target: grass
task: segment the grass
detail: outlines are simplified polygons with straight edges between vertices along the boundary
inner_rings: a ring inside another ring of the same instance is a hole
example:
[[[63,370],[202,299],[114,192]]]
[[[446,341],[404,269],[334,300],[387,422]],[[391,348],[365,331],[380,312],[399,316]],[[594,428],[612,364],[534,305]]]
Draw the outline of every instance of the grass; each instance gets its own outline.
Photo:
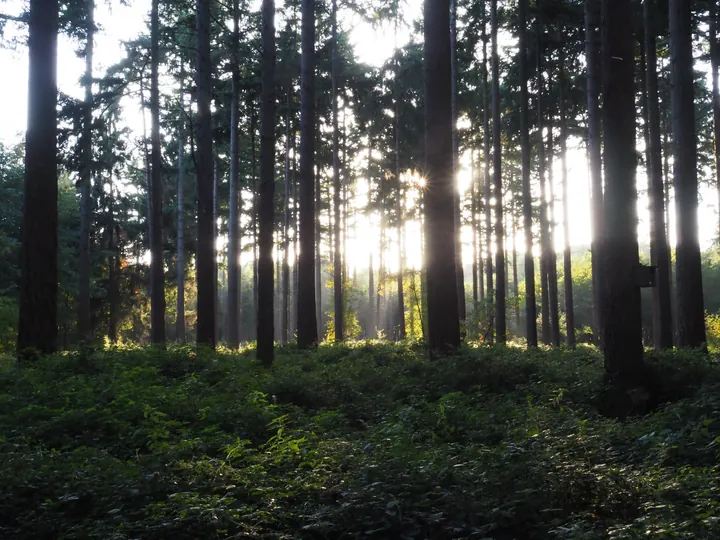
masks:
[[[196,352],[191,349],[87,351],[38,360],[22,366],[8,360],[0,366],[0,533],[3,539],[136,539],[291,538],[326,539],[379,538],[529,538],[711,538],[720,536],[720,369],[714,360],[682,352],[648,359],[659,382],[659,406],[653,413],[620,421],[603,417],[598,411],[603,390],[602,363],[594,350],[538,352],[467,348],[452,356],[431,362],[420,347],[356,343],[351,346],[324,347],[311,354],[283,348],[272,371],[262,370],[248,354]]]

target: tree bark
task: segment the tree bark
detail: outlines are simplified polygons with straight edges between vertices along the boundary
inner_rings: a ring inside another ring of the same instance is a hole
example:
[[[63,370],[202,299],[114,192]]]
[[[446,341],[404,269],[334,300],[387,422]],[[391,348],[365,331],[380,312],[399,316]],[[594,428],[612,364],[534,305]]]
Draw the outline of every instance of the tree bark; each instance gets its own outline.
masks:
[[[90,280],[91,282],[90,253],[91,203],[91,179],[93,172],[93,146],[92,133],[93,111],[93,61],[95,26],[94,18],[95,6],[94,0],[87,0],[85,62],[84,86],[85,90],[85,100],[83,104],[82,143],[82,162],[79,183],[81,197],[80,208],[79,254],[78,268],[79,278],[78,301],[78,336],[81,343],[92,338]]]
[[[344,286],[343,279],[343,259],[341,239],[341,202],[339,121],[338,96],[339,61],[338,46],[337,17],[337,0],[332,0],[332,79],[333,149],[333,198],[335,227],[334,244],[334,305],[335,341],[339,343],[344,341],[344,311],[343,290]]]
[[[151,173],[151,208],[153,217],[152,221],[151,240],[151,340],[153,344],[164,346],[166,341],[165,322],[164,258],[163,239],[163,190],[161,142],[160,130],[159,73],[160,54],[159,43],[159,0],[153,0],[152,4],[151,25],[151,105],[151,158],[152,162]]]
[[[425,0],[424,11],[424,45],[426,117],[426,169],[427,187],[424,195],[427,268],[428,342],[430,349],[436,350],[460,346],[460,329],[457,296],[457,278],[455,261],[454,184],[451,173],[453,160],[452,135],[452,90],[451,71],[448,59],[450,55],[450,11],[449,0]]]
[[[197,71],[196,75],[197,97],[197,151],[196,156],[198,215],[197,222],[198,232],[196,272],[197,276],[197,343],[214,348],[216,344],[216,290],[214,281],[215,273],[215,225],[213,221],[213,145],[210,103],[212,95],[212,66],[210,52],[210,0],[197,0],[196,28],[197,32]]]
[[[522,196],[523,222],[525,246],[524,260],[525,280],[525,295],[526,339],[529,348],[537,347],[538,343],[537,322],[537,307],[535,291],[535,268],[533,252],[532,218],[533,220],[532,194],[530,182],[530,168],[531,146],[529,134],[529,123],[528,70],[527,16],[528,0],[518,0],[520,54],[520,103],[521,107],[520,126],[521,159],[522,175]]]
[[[673,130],[674,177],[677,228],[676,259],[678,346],[696,348],[706,343],[700,249],[698,233],[697,139],[695,129],[695,110],[694,106],[691,4],[689,0],[669,0],[670,20],[671,89]]]
[[[554,146],[554,110],[550,109],[548,117],[548,149],[547,153],[548,191],[547,215],[548,233],[548,257],[547,266],[549,301],[551,328],[551,340],[554,346],[560,347],[559,299],[557,268],[557,255],[555,245],[555,231],[557,222],[556,218],[554,184],[554,157],[555,153]],[[552,65],[548,69],[549,78],[548,82],[549,92],[552,96]]]
[[[300,156],[300,249],[298,267],[298,347],[306,349],[318,344],[318,327],[316,317],[314,243],[315,230],[314,211],[314,192],[315,188],[313,167],[315,139],[315,39],[314,0],[302,0],[302,45],[301,68],[301,133]]]
[[[569,348],[576,348],[575,330],[574,300],[572,276],[572,262],[569,232],[569,204],[568,181],[567,148],[568,131],[566,105],[566,81],[564,52],[561,48],[559,60],[560,111],[561,132],[560,137],[560,146],[562,174],[563,231],[564,243],[563,264],[566,325],[566,341]]]
[[[585,5],[586,64],[587,78],[587,118],[588,130],[587,150],[591,181],[591,212],[592,238],[591,242],[594,326],[593,330],[596,344],[601,345],[603,322],[602,298],[603,299],[602,287],[604,280],[602,264],[603,258],[602,250],[604,229],[603,222],[603,182],[602,173],[600,96],[601,86],[601,33],[600,0],[586,0]]]
[[[275,179],[275,128],[276,114],[275,91],[275,0],[262,0],[262,90],[261,115],[260,183],[258,215],[259,221],[258,295],[257,314],[257,358],[268,368],[274,360],[274,277],[273,243]]]
[[[286,125],[285,144],[284,199],[283,230],[283,250],[282,283],[281,338],[283,344],[287,344],[289,340],[289,308],[290,286],[290,258],[289,254],[290,242],[289,236],[291,215],[291,206],[290,152],[294,145],[291,141],[294,139],[294,135],[291,122],[292,86],[292,75],[288,79],[286,106],[286,116],[285,121]]]
[[[462,248],[461,223],[462,213],[460,196],[457,183],[460,170],[459,159],[459,141],[457,129],[458,113],[457,97],[458,93],[457,30],[457,11],[456,0],[450,0],[450,53],[451,75],[452,140],[453,150],[453,175],[455,203],[454,210],[456,269],[457,276],[456,281],[460,321],[466,321],[466,308],[464,282],[464,272],[462,256]]]
[[[550,317],[550,306],[549,283],[548,279],[550,243],[548,225],[548,208],[546,182],[546,162],[544,132],[545,123],[542,97],[543,91],[542,58],[544,53],[542,45],[538,39],[537,56],[537,87],[538,139],[538,153],[540,192],[540,229],[541,243],[540,266],[541,292],[541,340],[546,345],[550,345],[552,341]]]
[[[712,78],[713,125],[714,145],[714,153],[716,184],[716,188],[718,192],[718,200],[720,209],[720,82],[719,78],[720,60],[720,43],[718,40],[718,7],[716,1],[710,1],[710,24],[709,33],[710,55]],[[717,233],[720,240],[720,226]]]
[[[669,246],[666,232],[664,186],[662,159],[661,136],[658,88],[656,42],[652,0],[645,0],[644,7],[646,70],[647,117],[648,133],[648,169],[650,208],[650,233],[651,264],[656,267],[656,286],[653,290],[653,331],[655,348],[666,349],[673,347],[672,312],[669,267]]]
[[[398,339],[403,341],[406,337],[404,283],[404,247],[403,243],[404,213],[403,187],[401,180],[400,149],[400,131],[401,95],[399,82],[400,72],[400,60],[397,42],[398,26],[398,3],[395,7],[395,61],[394,65],[395,71],[394,75],[395,111],[395,177],[397,184],[397,199],[396,203],[398,248],[398,268],[397,283],[398,305]]]
[[[30,0],[28,24],[29,33],[28,46],[29,58],[28,113],[25,153],[24,201],[23,215],[20,302],[17,348],[20,353],[30,348],[46,353],[55,352],[57,344],[58,249],[57,126],[57,41],[59,9],[57,0]]]
[[[604,353],[606,374],[612,379],[626,383],[639,383],[643,366],[642,330],[640,308],[640,292],[635,283],[635,272],[639,262],[637,237],[635,124],[627,120],[635,117],[634,88],[634,46],[633,13],[623,0],[603,0],[603,61],[605,149],[604,160],[605,166],[604,243],[607,249],[603,249],[605,283],[603,287]]]
[[[183,111],[181,110],[181,119],[179,125],[177,189],[177,298],[176,339],[179,343],[184,344],[186,339],[185,328],[185,263],[184,218],[184,130]],[[181,109],[184,109],[183,102],[183,94],[181,89]]]
[[[239,0],[233,0],[233,27],[231,39],[231,100],[229,196],[228,245],[227,321],[227,344],[230,349],[238,348],[240,341],[240,321],[239,317],[240,295],[240,212],[239,163],[239,131],[240,113],[239,109],[240,89],[240,52],[239,48],[240,40],[240,17]]]
[[[500,345],[506,343],[506,275],[505,252],[505,239],[503,215],[502,155],[500,100],[499,67],[499,59],[497,45],[498,22],[497,7],[497,0],[491,0],[492,81],[493,144],[493,169],[495,200],[495,226],[496,260],[495,264],[496,278],[496,297],[495,322],[497,341]]]
[[[490,148],[491,138],[489,118],[490,117],[487,97],[488,91],[488,77],[487,46],[486,21],[483,20],[482,30],[483,52],[482,94],[483,106],[484,168],[485,233],[486,243],[486,273],[487,284],[486,288],[487,318],[488,327],[487,332],[487,341],[492,343],[494,334],[494,296],[493,273],[492,238],[493,227],[492,216],[492,206],[490,202],[492,197],[492,187],[490,171]]]

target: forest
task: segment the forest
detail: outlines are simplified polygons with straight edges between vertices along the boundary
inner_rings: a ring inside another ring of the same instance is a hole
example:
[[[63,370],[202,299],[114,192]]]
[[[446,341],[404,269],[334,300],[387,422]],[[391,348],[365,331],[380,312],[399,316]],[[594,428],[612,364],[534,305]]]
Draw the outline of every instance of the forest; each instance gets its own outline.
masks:
[[[717,538],[720,533],[720,5],[715,0],[179,0],[8,0],[0,3],[0,47],[26,55],[27,123],[22,135],[0,143],[0,539],[394,538],[411,539],[488,539]],[[142,30],[110,52],[98,16],[132,5],[143,12]],[[84,68],[73,93],[61,86],[70,47]],[[17,103],[0,104],[7,119]]]

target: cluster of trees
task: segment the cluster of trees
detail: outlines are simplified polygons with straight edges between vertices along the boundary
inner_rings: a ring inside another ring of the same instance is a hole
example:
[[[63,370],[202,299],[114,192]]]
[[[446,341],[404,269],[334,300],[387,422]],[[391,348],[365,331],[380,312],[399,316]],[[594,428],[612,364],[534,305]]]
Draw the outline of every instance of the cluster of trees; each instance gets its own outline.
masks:
[[[248,1],[152,0],[148,33],[127,44],[127,57],[98,78],[93,62],[95,0],[31,0],[26,17],[30,63],[28,128],[24,148],[2,150],[8,164],[24,150],[24,211],[14,233],[22,246],[18,275],[7,276],[7,295],[19,297],[18,348],[45,351],[104,336],[164,344],[167,339],[233,346],[256,339],[258,358],[272,363],[274,342],[295,339],[302,348],[318,344],[325,327],[334,341],[360,336],[425,337],[433,350],[460,344],[462,334],[504,344],[512,332],[530,345],[575,345],[577,330],[569,232],[568,145],[585,143],[589,168],[592,230],[593,335],[605,352],[608,372],[617,376],[638,374],[642,366],[641,287],[652,284],[652,337],[655,347],[701,347],[706,341],[697,209],[699,181],[720,183],[718,58],[717,5],[711,0],[647,0],[627,3],[613,0],[426,1],[422,21],[407,22],[399,0],[338,5],[337,0],[289,0],[280,7],[268,0],[254,13]],[[358,63],[340,15],[351,11],[395,33],[396,47],[380,68]],[[82,45],[86,65],[84,101],[57,94],[57,35],[68,32]],[[647,175],[651,271],[639,263],[637,172]],[[139,99],[148,133],[136,134],[121,126],[130,98]],[[352,240],[371,234],[368,267],[350,266]],[[669,207],[674,199],[677,228],[674,261],[669,244]],[[470,169],[470,188],[461,194],[455,180]],[[710,90],[701,69],[708,62],[712,73]],[[19,174],[4,164],[4,181]],[[411,34],[404,46],[397,43],[403,31]],[[420,264],[407,263],[418,251]],[[562,240],[561,262],[555,247]]]

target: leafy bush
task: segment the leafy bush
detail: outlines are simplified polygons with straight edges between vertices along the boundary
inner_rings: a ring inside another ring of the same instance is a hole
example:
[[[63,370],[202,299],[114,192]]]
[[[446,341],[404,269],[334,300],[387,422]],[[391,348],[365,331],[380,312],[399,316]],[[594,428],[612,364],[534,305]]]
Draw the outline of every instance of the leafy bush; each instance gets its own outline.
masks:
[[[326,346],[313,353],[282,347],[272,370],[261,369],[248,354],[197,352],[192,349],[85,351],[46,358],[26,365],[0,364],[0,475],[0,537],[9,539],[132,538],[165,539],[230,538],[583,538],[711,538],[720,534],[718,447],[720,439],[720,371],[714,359],[687,353],[667,353],[647,358],[651,371],[664,384],[658,385],[660,400],[656,412],[621,422],[601,417],[595,405],[603,389],[602,362],[592,349],[547,352],[467,347],[447,358],[430,360],[421,347],[368,343]]]

